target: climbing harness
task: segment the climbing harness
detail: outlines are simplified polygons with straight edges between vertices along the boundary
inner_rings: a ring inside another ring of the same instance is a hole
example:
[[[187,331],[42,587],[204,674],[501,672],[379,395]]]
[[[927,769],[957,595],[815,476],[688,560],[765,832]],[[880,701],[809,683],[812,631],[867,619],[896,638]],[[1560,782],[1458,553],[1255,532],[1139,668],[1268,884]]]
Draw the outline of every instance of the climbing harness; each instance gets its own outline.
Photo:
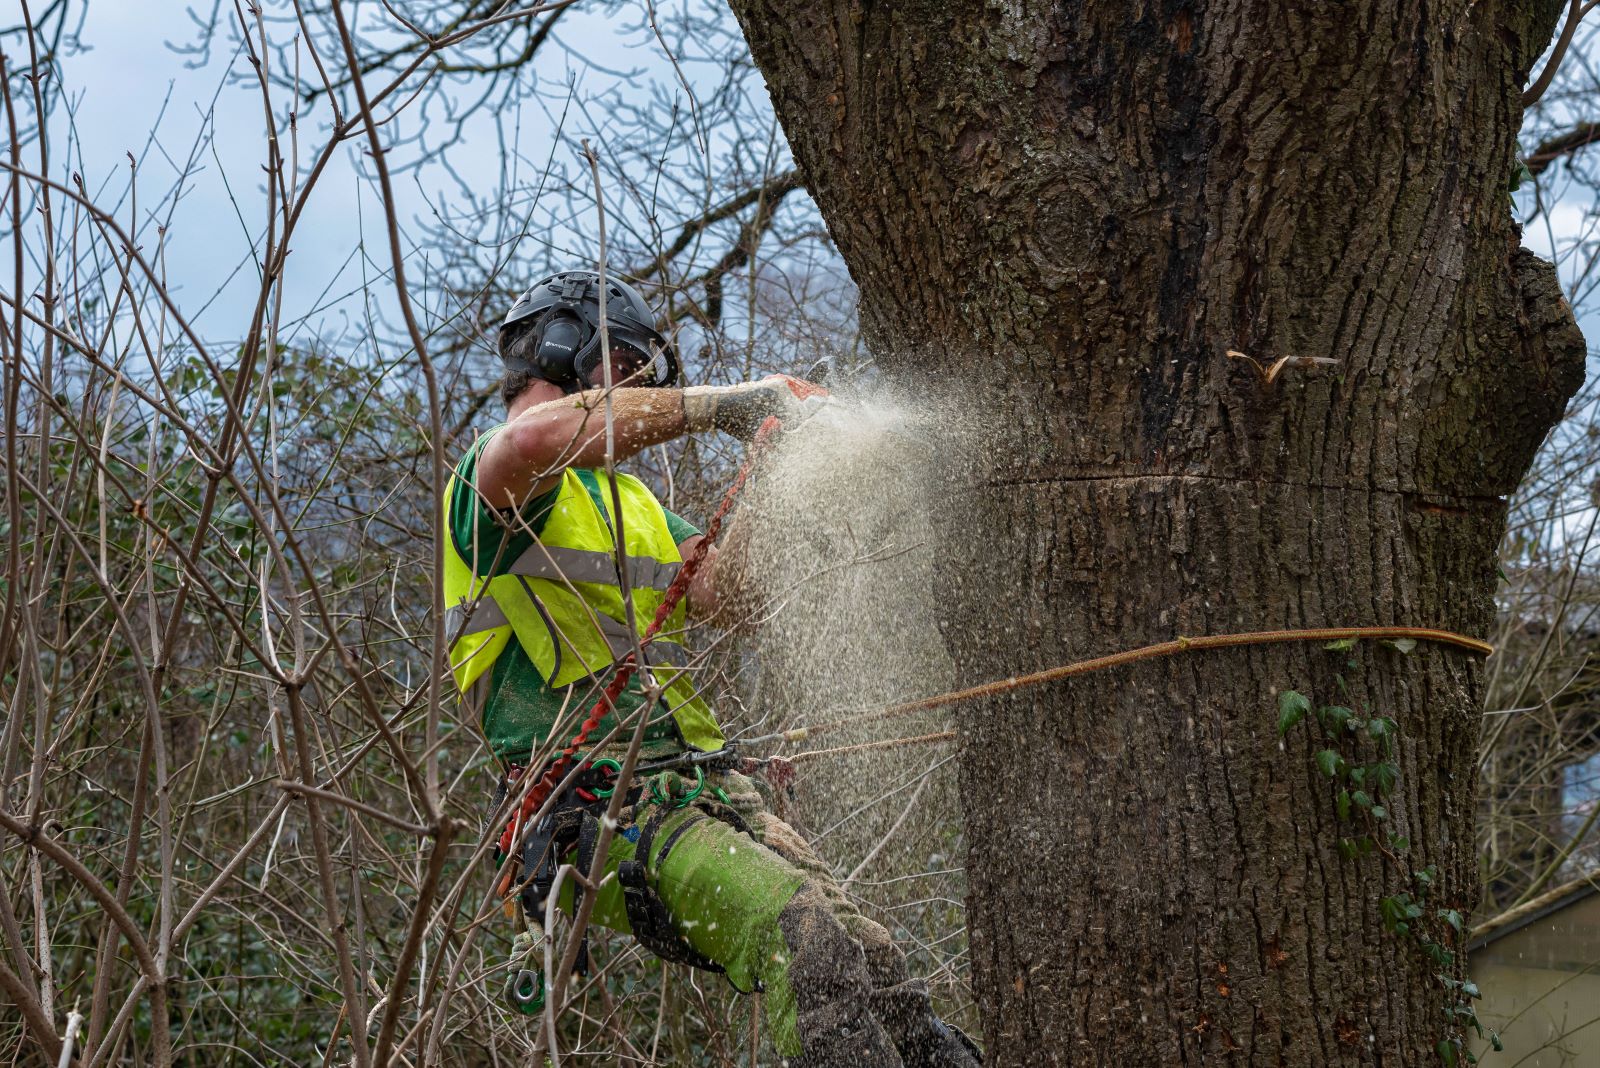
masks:
[[[737,766],[738,758],[730,748],[711,753],[688,753],[637,768],[624,800],[634,810],[638,836],[633,859],[622,863],[616,871],[630,927],[639,943],[663,959],[719,973],[725,969],[694,949],[673,924],[670,911],[649,879],[651,852],[662,823],[680,810],[695,807],[667,834],[653,860],[657,873],[686,831],[707,819],[719,819],[752,838],[754,833],[731,806],[726,791],[714,785],[707,794],[706,770]],[[523,1014],[538,1014],[545,1004],[545,974],[532,958],[547,936],[542,924],[564,858],[570,855],[577,871],[592,869],[602,817],[620,784],[621,763],[608,757],[583,764],[574,779],[529,829],[509,824],[498,845],[508,873],[518,864],[523,874],[515,886],[527,929],[514,937],[503,993],[507,1005]],[[574,972],[587,975],[588,947],[586,933],[579,945]],[[524,770],[515,767],[502,782],[495,809]],[[586,890],[581,882],[574,887],[575,906]],[[520,840],[518,857],[505,853]]]
[[[515,936],[503,994],[508,1005],[520,1013],[535,1014],[544,1008],[545,976],[542,967],[532,966],[533,957],[546,939],[541,921],[554,890],[563,858],[575,850],[575,863],[579,870],[589,871],[598,844],[600,820],[617,786],[620,765],[608,760],[585,764],[552,806],[530,827],[523,830],[513,821],[497,843],[508,881],[519,864],[522,876],[516,887],[527,929]],[[493,805],[496,810],[525,769],[513,767],[502,781]],[[583,935],[573,970],[582,976],[588,969],[588,939]],[[576,903],[586,891],[581,882],[573,888]],[[631,789],[626,800],[637,801],[639,790]],[[508,854],[513,847],[519,848],[517,858]]]

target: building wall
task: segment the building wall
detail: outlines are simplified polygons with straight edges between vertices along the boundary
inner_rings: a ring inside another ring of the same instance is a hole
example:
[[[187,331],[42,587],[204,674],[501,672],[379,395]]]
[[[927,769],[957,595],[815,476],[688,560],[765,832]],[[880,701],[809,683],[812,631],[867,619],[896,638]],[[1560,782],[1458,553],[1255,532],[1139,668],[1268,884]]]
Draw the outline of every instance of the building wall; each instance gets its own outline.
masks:
[[[1600,1068],[1600,894],[1591,894],[1479,948],[1470,958],[1471,973],[1482,994],[1477,1013],[1485,1027],[1499,1029],[1505,1049],[1497,1054],[1485,1044],[1472,1043],[1483,1068]]]

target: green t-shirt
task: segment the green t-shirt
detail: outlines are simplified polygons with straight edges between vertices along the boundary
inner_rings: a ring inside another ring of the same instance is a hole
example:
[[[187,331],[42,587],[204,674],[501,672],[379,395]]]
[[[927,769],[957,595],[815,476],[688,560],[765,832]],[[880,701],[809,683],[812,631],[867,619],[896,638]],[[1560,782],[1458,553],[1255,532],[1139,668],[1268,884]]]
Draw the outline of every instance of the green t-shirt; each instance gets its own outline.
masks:
[[[561,743],[565,744],[598,695],[589,679],[553,690],[514,637],[496,660],[489,674],[481,727],[494,754],[505,762],[525,762],[536,745],[546,739],[559,718],[568,721]],[[518,518],[490,507],[474,491],[476,462],[483,446],[500,426],[487,431],[455,467],[461,484],[452,495],[448,523],[458,553],[473,566],[480,578],[500,575],[535,542],[560,492],[558,487],[525,503]],[[652,752],[685,748],[664,702],[661,715],[647,730],[646,739]],[[678,545],[701,531],[669,510],[663,509],[669,532]],[[642,699],[642,681],[636,675],[618,702],[618,711],[625,716],[635,710]],[[609,515],[609,504],[602,501],[594,470],[574,469],[604,515]],[[590,737],[599,740],[616,726],[616,715],[608,714]],[[574,717],[580,703],[585,707]]]

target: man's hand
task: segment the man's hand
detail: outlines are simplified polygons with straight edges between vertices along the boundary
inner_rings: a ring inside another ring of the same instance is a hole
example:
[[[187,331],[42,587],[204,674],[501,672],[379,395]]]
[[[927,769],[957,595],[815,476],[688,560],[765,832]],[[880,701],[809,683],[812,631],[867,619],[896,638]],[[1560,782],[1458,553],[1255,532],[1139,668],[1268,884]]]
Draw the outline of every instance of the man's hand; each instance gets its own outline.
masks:
[[[683,411],[687,429],[694,432],[717,429],[747,441],[754,437],[761,424],[769,417],[776,417],[786,428],[800,422],[809,412],[808,399],[828,396],[825,389],[803,380],[784,375],[773,375],[756,382],[727,386],[696,386],[683,389]]]
[[[691,581],[687,596],[689,617],[699,623],[717,615],[723,628],[741,624],[758,609],[761,588],[751,568],[750,551],[750,522],[744,508],[735,511],[723,529],[718,543],[710,546],[706,558]],[[704,538],[697,533],[678,544],[680,553],[686,561]]]
[[[707,547],[706,557],[691,579],[687,593],[687,612],[690,619],[702,621],[715,614],[719,606],[719,595],[717,577],[719,551],[715,544]],[[690,559],[704,539],[703,535],[696,533],[678,544],[679,553],[686,562]]]

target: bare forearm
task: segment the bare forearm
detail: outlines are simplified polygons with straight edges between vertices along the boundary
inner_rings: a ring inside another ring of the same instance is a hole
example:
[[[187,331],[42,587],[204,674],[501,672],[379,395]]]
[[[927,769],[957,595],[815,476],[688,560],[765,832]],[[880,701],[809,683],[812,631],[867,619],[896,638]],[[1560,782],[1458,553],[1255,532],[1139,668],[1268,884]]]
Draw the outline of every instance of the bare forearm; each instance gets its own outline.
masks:
[[[804,406],[802,397],[814,395],[816,387],[780,375],[759,381],[728,386],[696,386],[680,389],[618,388],[608,393],[595,389],[541,403],[520,413],[484,447],[477,471],[477,489],[497,508],[518,507],[525,501],[556,486],[566,467],[596,467],[607,461],[607,416],[614,430],[611,457],[620,463],[645,448],[691,432],[725,431],[747,441],[767,418],[776,417],[782,422],[800,419]]]
[[[648,447],[674,439],[686,432],[681,391],[666,389],[621,388],[612,390],[608,397],[603,391],[593,390],[546,402],[521,413],[485,446],[479,469],[478,487],[496,507],[516,507],[529,498],[554,487],[566,467],[599,467],[607,461],[607,404],[614,433],[613,459],[619,463]]]
[[[613,389],[609,396],[611,426],[614,431],[614,460],[620,462],[653,445],[664,443],[686,433],[682,392],[675,389]],[[607,396],[603,390],[591,390],[529,409],[521,418],[534,417],[548,420],[556,429],[549,437],[564,444],[558,460],[562,466],[595,467],[603,465],[607,458]]]

